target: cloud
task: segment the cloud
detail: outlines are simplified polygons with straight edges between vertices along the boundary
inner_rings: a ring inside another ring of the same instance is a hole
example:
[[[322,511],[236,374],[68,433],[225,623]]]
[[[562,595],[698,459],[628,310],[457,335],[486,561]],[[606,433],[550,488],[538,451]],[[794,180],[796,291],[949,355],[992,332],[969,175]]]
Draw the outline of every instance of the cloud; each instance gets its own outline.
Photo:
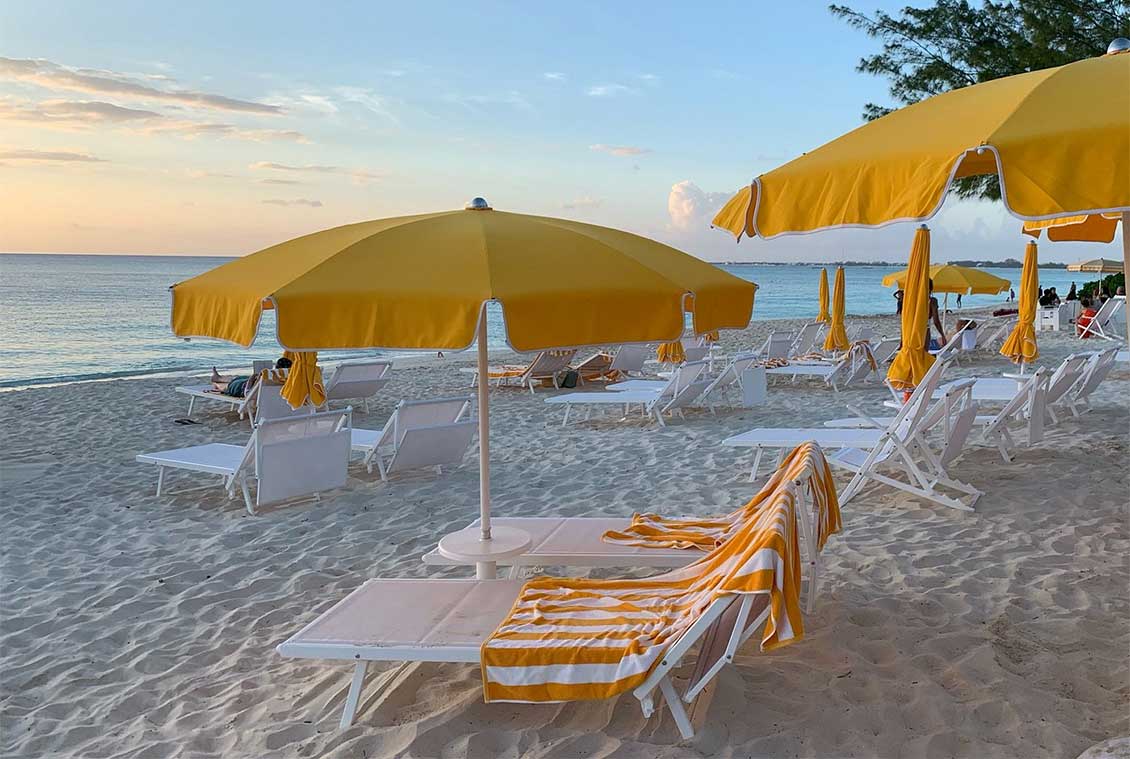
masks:
[[[290,200],[284,199],[267,199],[260,201],[264,204],[283,206],[304,206],[314,208],[319,208],[323,207],[323,203],[319,200],[311,199],[299,198]]]
[[[673,184],[668,197],[668,211],[671,227],[677,230],[684,231],[708,227],[711,219],[716,211],[730,198],[733,192],[705,192],[689,179]]]
[[[184,172],[189,177],[194,179],[213,178],[239,178],[235,175],[226,173],[203,170],[189,169]]]
[[[567,210],[585,210],[598,208],[602,205],[602,201],[588,196],[584,196],[574,200],[563,203],[561,207]]]
[[[273,162],[261,161],[250,164],[249,168],[253,170],[268,170],[303,173],[330,174],[337,174],[349,176],[355,184],[364,184],[384,177],[381,174],[362,169],[335,166],[331,165],[292,165]]]
[[[545,79],[551,81],[565,81],[567,77],[564,73],[560,72],[544,72],[542,76]]]
[[[645,73],[637,75],[638,79],[649,84],[657,84],[661,78],[659,76],[651,73]]]
[[[614,83],[608,83],[590,86],[586,92],[587,95],[594,97],[610,97],[623,94],[627,94],[635,92],[632,88],[622,84]]]
[[[309,138],[301,132],[294,130],[260,129],[247,129],[231,124],[170,120],[147,126],[144,131],[148,134],[155,135],[165,134],[190,139],[205,136],[224,138],[243,139],[256,142],[279,141],[293,142],[307,144],[311,142]]]
[[[299,185],[304,183],[298,180],[278,178],[266,178],[257,180],[257,183],[271,185]]]
[[[513,90],[501,93],[477,94],[448,94],[444,96],[444,100],[469,108],[500,105],[508,106],[527,111],[532,111],[533,107],[521,93]]]
[[[115,95],[137,99],[175,103],[196,108],[268,115],[274,115],[283,112],[279,106],[239,99],[217,94],[183,89],[162,89],[135,81],[121,72],[75,69],[43,59],[15,59],[0,57],[0,79],[29,82],[49,89]]]
[[[37,103],[26,101],[21,102],[8,98],[0,101],[0,119],[51,125],[66,124],[84,125],[95,124],[117,124],[163,118],[154,111],[124,107],[101,101],[82,101],[50,100]]]
[[[86,153],[62,151],[45,151],[26,149],[16,150],[0,151],[0,160],[22,160],[40,162],[104,162],[105,160]]]
[[[635,146],[620,146],[600,144],[594,144],[589,146],[590,151],[601,152],[617,156],[637,156],[653,152],[649,149]]]

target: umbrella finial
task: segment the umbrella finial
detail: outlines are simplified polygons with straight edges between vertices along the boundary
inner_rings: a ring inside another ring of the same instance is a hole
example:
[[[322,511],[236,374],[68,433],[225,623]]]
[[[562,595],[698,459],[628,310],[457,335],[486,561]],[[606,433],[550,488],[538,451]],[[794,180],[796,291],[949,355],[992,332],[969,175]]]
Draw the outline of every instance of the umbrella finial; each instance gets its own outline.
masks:
[[[1130,50],[1130,39],[1123,37],[1118,37],[1111,41],[1106,52],[1108,55],[1113,54],[1122,53]]]
[[[475,197],[466,204],[465,210],[491,210],[491,207],[487,201],[481,197]]]

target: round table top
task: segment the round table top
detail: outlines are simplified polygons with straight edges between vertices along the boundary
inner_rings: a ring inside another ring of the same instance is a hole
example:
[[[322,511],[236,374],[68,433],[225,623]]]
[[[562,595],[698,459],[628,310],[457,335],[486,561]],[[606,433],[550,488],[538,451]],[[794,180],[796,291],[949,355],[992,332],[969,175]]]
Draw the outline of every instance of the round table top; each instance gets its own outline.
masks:
[[[530,547],[532,540],[530,535],[525,531],[517,528],[505,526],[492,526],[490,541],[482,540],[479,526],[472,526],[445,536],[439,541],[438,550],[441,555],[450,560],[465,563],[492,562],[520,555]]]

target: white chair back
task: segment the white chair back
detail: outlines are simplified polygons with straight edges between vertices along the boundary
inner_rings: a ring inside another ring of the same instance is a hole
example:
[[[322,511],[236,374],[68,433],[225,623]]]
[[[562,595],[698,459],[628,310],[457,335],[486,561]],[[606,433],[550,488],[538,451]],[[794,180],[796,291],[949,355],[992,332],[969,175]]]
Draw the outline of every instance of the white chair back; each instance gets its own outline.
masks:
[[[870,326],[862,325],[856,329],[849,339],[850,342],[858,342],[863,341],[872,342],[875,337],[875,330]]]
[[[1056,404],[1068,391],[1072,387],[1077,384],[1085,369],[1089,357],[1084,354],[1071,354],[1059,365],[1049,379],[1047,389],[1046,404]]]
[[[1084,370],[1083,375],[1078,384],[1078,388],[1074,393],[1074,399],[1078,401],[1085,401],[1098,387],[1113,368],[1117,357],[1118,348],[1111,348],[1106,350],[1097,352],[1091,355]]]
[[[978,405],[973,399],[972,392],[975,381],[971,379],[956,383],[949,387],[940,402],[944,410],[944,426],[943,430],[944,444],[939,456],[939,462],[943,469],[962,453],[976,420]]]
[[[369,398],[374,395],[391,380],[392,362],[387,360],[345,361],[336,367],[325,386],[327,400],[337,400]]]
[[[897,338],[884,338],[873,348],[872,353],[878,364],[884,364],[892,359],[901,344],[901,340]]]
[[[258,506],[345,486],[351,446],[351,409],[310,414],[299,418],[264,420],[253,433],[257,487],[256,500]]]
[[[526,370],[525,376],[531,378],[552,377],[566,370],[576,354],[576,350],[566,350],[562,351],[543,351],[537,354]]]
[[[269,420],[287,419],[308,416],[314,413],[317,409],[309,405],[304,405],[294,410],[281,395],[282,385],[262,379],[256,384],[255,393],[255,415],[253,421],[256,427]]]
[[[791,347],[791,355],[803,355],[812,352],[818,348],[816,344],[825,324],[819,322],[814,322],[803,325]]]
[[[1028,417],[1028,444],[1039,442],[1042,438],[1044,422],[1044,414],[1047,379],[1047,369],[1040,367],[1022,383],[1018,385],[1017,393],[998,411],[984,428],[983,433],[986,438],[1002,436],[1008,440],[1007,426],[1011,421],[1024,415]]]
[[[424,467],[460,463],[470,445],[477,426],[475,421],[464,418],[471,408],[472,398],[466,396],[401,402],[386,425],[377,444],[378,448],[389,446],[393,447],[393,454],[387,465],[381,464],[382,477],[394,472]],[[382,460],[378,451],[378,461]]]
[[[642,373],[645,362],[654,352],[650,345],[626,344],[618,349],[609,366],[609,373],[616,371],[629,375]]]
[[[252,376],[259,376],[263,371],[267,371],[274,368],[275,362],[268,360],[254,360],[252,363]]]
[[[788,332],[772,332],[767,339],[761,351],[763,358],[767,359],[788,358],[794,339],[792,334]]]

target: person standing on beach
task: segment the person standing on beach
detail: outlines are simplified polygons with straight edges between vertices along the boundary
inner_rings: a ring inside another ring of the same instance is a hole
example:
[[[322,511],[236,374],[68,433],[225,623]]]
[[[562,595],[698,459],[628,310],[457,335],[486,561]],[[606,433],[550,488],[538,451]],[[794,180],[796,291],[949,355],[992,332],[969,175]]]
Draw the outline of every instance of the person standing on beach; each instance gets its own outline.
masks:
[[[1078,299],[1076,284],[1075,282],[1072,282],[1065,300],[1068,301],[1073,301]]]
[[[933,294],[934,287],[932,277],[929,281],[930,301],[929,315],[927,324],[926,335],[926,350],[933,350],[931,333],[930,328],[931,322],[938,329],[939,340],[936,344],[936,348],[941,348],[946,342],[946,338],[940,317],[939,305],[937,299]]]
[[[959,311],[962,307],[962,294],[958,293],[956,297],[956,307]]]
[[[1010,287],[1009,293],[1008,302],[1011,302],[1015,301],[1015,290],[1011,288]]]
[[[904,292],[902,289],[898,289],[893,295],[896,300],[896,315],[901,315],[903,307],[903,302]]]

